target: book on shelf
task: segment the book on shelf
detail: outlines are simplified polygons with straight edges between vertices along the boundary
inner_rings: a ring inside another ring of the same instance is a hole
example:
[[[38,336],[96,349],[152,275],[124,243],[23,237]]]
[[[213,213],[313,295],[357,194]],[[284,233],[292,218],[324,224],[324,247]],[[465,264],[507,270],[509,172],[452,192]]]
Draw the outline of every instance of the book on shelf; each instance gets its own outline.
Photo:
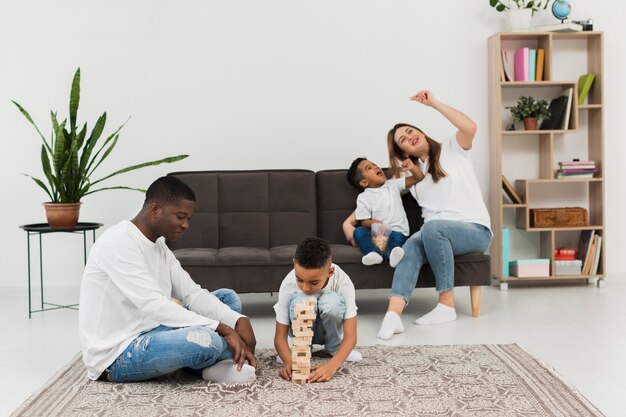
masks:
[[[560,96],[551,100],[549,107],[550,116],[548,119],[544,119],[540,127],[540,130],[555,130],[560,129],[567,104],[567,96]]]
[[[514,204],[522,204],[523,202],[519,195],[515,190],[511,184],[506,178],[503,174],[502,176],[502,187],[506,194],[509,198]]]
[[[591,165],[595,166],[595,161],[593,160],[584,160],[582,161],[576,158],[571,161],[560,161],[559,164],[564,166],[569,165],[577,165],[575,166],[582,165]]]
[[[529,76],[528,80],[531,81],[536,81],[536,60],[537,50],[533,48],[532,48],[530,49],[529,50]]]
[[[523,47],[516,50],[514,57],[514,77],[515,81],[529,81],[529,47]]]
[[[562,247],[556,249],[554,259],[557,260],[576,260],[577,258],[577,252],[576,248],[570,247]]]
[[[593,230],[581,230],[580,235],[578,246],[578,257],[583,263],[583,275],[585,270],[584,266],[589,256],[591,244],[595,233]]]
[[[596,275],[598,272],[601,250],[602,236],[596,234],[597,238],[596,245],[596,249],[594,261],[591,271],[591,275]]]
[[[543,81],[544,58],[544,56],[545,52],[543,48],[539,48],[538,50],[537,48],[537,54],[536,75],[536,81]]]
[[[568,173],[557,172],[557,179],[572,179],[579,178],[577,179],[584,178],[594,178],[594,174],[593,172],[587,173],[567,174]]]
[[[597,239],[598,235],[594,234],[591,240],[589,247],[588,253],[585,260],[583,264],[582,275],[589,275],[591,272],[595,257],[597,245]]]
[[[582,105],[587,96],[590,89],[595,79],[595,74],[591,72],[580,76],[578,80],[578,106]]]
[[[549,25],[537,26],[533,29],[536,31],[545,32],[578,32],[583,30],[582,25],[574,23],[568,22],[561,22],[563,23]]]
[[[502,62],[501,77],[503,72],[504,74],[503,81],[513,81],[512,61],[513,57],[510,55],[509,51],[502,50]]]
[[[570,120],[570,115],[572,111],[573,89],[574,88],[570,87],[564,90],[563,89],[564,94],[567,98],[567,102],[561,127],[562,130],[566,130],[569,128]]]
[[[554,264],[555,266],[555,275],[580,275],[582,272],[582,261],[578,260],[555,260]]]

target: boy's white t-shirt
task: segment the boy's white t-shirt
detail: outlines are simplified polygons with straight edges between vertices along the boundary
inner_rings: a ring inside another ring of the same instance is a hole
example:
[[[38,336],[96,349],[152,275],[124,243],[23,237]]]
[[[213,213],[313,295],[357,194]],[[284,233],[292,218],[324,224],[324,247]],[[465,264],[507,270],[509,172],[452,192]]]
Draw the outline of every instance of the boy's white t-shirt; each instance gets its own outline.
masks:
[[[355,212],[356,220],[363,220],[367,219],[380,220],[394,231],[401,233],[407,237],[409,234],[409,223],[401,199],[401,192],[406,189],[406,178],[400,178],[388,179],[381,187],[375,188],[367,188],[358,195]]]
[[[332,291],[342,296],[345,302],[346,310],[343,320],[357,316],[357,307],[355,301],[355,288],[347,273],[344,272],[340,267],[333,263],[334,271],[325,287],[314,295],[318,298],[325,292]],[[273,307],[276,314],[276,321],[281,324],[290,325],[289,307],[289,303],[292,297],[297,293],[301,292],[296,281],[295,270],[292,270],[284,279],[281,284],[279,291],[277,303]]]
[[[82,278],[80,293],[79,330],[83,360],[88,372],[88,378],[95,380],[137,336],[160,325],[176,328],[197,325],[206,326],[215,330],[220,322],[234,328],[237,321],[242,315],[232,310],[213,295],[194,282],[180,264],[162,238],[153,243],[131,222],[125,220],[105,231],[92,247]],[[171,300],[172,296],[184,303],[184,307]]]
[[[439,219],[451,220],[481,224],[491,230],[491,225],[489,213],[483,200],[481,190],[472,163],[469,150],[463,149],[457,141],[455,133],[441,143],[440,164],[446,173],[445,177],[440,179],[438,183],[434,183],[431,175],[427,173],[429,160],[424,161],[418,160],[420,168],[426,174],[424,179],[410,188],[410,192],[422,208],[422,214],[425,223],[432,220]]]

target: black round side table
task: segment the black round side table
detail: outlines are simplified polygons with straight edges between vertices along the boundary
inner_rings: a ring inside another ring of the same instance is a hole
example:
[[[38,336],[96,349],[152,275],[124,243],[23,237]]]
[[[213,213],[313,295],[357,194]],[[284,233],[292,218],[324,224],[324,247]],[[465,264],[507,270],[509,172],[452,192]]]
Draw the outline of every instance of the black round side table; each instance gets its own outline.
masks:
[[[86,236],[88,231],[92,231],[92,242],[95,242],[95,231],[103,225],[102,223],[80,222],[72,228],[52,228],[46,223],[40,223],[21,225],[19,227],[27,232],[28,275],[28,290],[29,312],[29,319],[33,313],[64,308],[77,310],[78,304],[64,305],[49,303],[44,301],[43,269],[42,234],[57,233],[61,232],[66,233],[82,234],[83,238],[83,252],[84,264],[86,264],[87,256],[87,241]],[[40,274],[41,296],[41,308],[38,310],[32,310],[31,295],[31,250],[30,239],[31,235],[39,235],[39,258]]]

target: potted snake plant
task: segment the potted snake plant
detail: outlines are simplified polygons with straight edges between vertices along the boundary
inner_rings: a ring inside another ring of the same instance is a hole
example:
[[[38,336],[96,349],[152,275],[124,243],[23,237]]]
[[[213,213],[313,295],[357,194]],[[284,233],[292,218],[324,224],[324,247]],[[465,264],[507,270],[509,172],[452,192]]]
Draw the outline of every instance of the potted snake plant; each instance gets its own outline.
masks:
[[[49,140],[43,135],[27,111],[18,102],[12,101],[22,114],[35,128],[42,141],[40,156],[45,182],[41,179],[27,174],[35,183],[45,191],[50,201],[44,204],[49,225],[55,228],[71,228],[77,225],[81,201],[85,196],[102,191],[116,189],[124,189],[146,192],[141,189],[118,185],[112,186],[102,186],[102,182],[114,176],[137,169],[164,163],[172,163],[188,157],[188,155],[179,155],[133,165],[96,178],[95,172],[102,162],[111,154],[119,139],[119,133],[124,124],[107,136],[102,136],[105,127],[107,116],[105,111],[99,118],[89,133],[86,123],[80,125],[77,120],[80,97],[80,68],[77,68],[72,81],[69,104],[69,119],[59,120],[56,112],[51,112],[52,131]]]

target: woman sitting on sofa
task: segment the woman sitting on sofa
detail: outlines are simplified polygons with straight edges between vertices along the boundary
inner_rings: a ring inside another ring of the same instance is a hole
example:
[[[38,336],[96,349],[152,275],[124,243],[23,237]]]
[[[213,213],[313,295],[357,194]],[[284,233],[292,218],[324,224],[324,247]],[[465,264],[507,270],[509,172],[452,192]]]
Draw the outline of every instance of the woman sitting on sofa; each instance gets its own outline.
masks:
[[[395,177],[407,175],[400,170],[400,161],[408,157],[425,173],[425,179],[408,189],[421,206],[424,223],[421,229],[412,235],[403,246],[404,256],[394,273],[388,308],[377,337],[388,341],[394,334],[404,332],[401,316],[408,303],[416,284],[421,267],[428,261],[435,276],[437,290],[439,294],[439,302],[432,311],[416,320],[415,324],[436,324],[448,322],[457,319],[454,304],[454,256],[475,252],[485,252],[489,247],[492,236],[489,213],[482,199],[481,192],[469,155],[477,125],[465,114],[435,99],[430,90],[422,90],[410,99],[437,110],[456,128],[455,132],[441,142],[435,141],[416,127],[408,124],[397,124],[389,131],[387,140],[390,160],[391,175]],[[354,223],[351,215],[344,224],[344,232],[350,241],[351,234],[350,230]]]

